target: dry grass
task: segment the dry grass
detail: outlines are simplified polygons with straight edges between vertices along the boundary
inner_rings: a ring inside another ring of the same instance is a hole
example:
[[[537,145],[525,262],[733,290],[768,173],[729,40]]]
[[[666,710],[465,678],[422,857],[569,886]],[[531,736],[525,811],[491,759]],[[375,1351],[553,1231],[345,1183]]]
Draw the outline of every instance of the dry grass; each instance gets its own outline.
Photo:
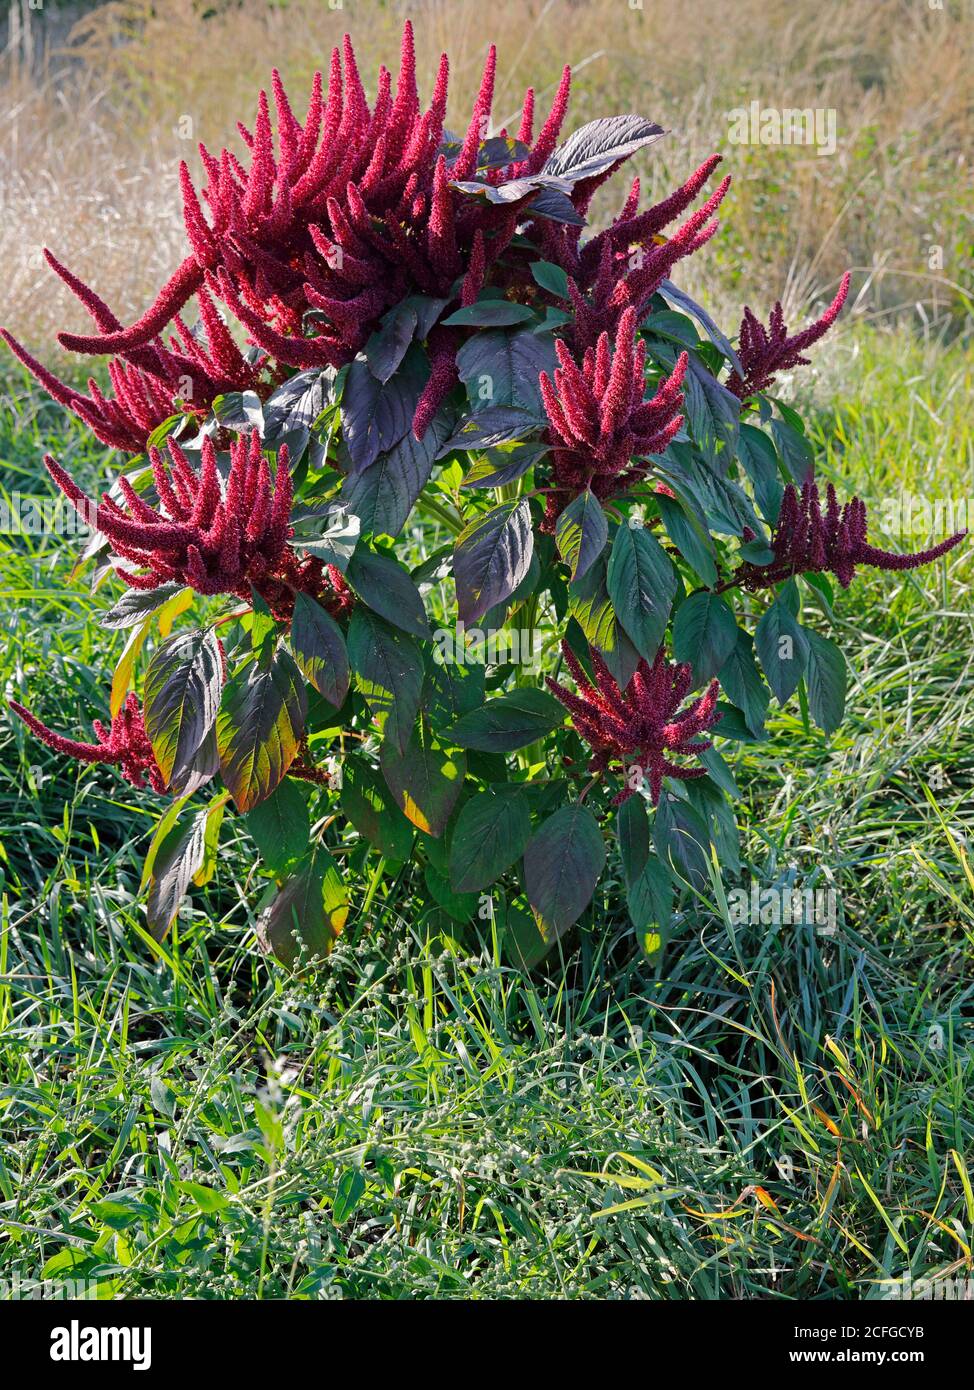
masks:
[[[174,168],[202,140],[213,147],[234,139],[234,120],[252,116],[256,91],[276,63],[299,102],[314,69],[346,28],[353,34],[367,82],[381,60],[394,65],[402,16],[414,17],[426,90],[440,49],[452,54],[454,123],[468,110],[488,39],[499,43],[502,75],[495,116],[513,116],[527,83],[550,89],[566,60],[577,67],[572,123],[619,110],[640,109],[673,129],[670,138],[643,161],[644,191],[661,193],[715,147],[724,151],[736,183],[720,236],[694,273],[729,307],[747,298],[762,307],[782,293],[796,305],[827,289],[848,263],[859,271],[860,308],[884,317],[918,305],[928,320],[971,308],[964,284],[971,244],[972,30],[969,5],[947,2],[942,12],[914,0],[698,0],[690,8],[652,0],[633,10],[628,0],[494,0],[486,11],[481,0],[345,0],[340,10],[323,0],[202,4],[195,0],[115,0],[85,15],[69,34],[64,19],[27,10],[3,60],[4,109],[0,145],[4,208],[0,247],[5,273],[0,319],[46,352],[56,326],[82,326],[84,314],[47,274],[39,256],[47,243],[92,281],[123,317],[137,313],[180,256],[181,240]],[[839,149],[829,158],[803,148],[729,145],[727,111],[756,98],[765,106],[835,108]],[[929,246],[943,247],[943,269],[930,270]]]

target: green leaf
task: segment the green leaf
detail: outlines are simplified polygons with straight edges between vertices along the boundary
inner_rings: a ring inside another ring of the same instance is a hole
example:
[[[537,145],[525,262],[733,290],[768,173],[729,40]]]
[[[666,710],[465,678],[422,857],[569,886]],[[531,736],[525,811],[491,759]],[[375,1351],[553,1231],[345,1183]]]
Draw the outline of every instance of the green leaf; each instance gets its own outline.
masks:
[[[203,863],[206,846],[206,832],[209,807],[205,807],[182,824],[177,820],[156,848],[148,876],[147,925],[154,938],[160,941],[170,928],[183,898]]]
[[[454,571],[460,619],[470,625],[513,593],[529,569],[533,552],[533,535],[528,500],[506,502],[466,526],[457,539],[454,554]]]
[[[405,568],[388,556],[360,548],[353,556],[346,571],[347,581],[359,598],[370,608],[398,628],[421,638],[429,639],[431,634],[422,599],[417,588]]]
[[[510,752],[536,741],[564,721],[565,709],[553,696],[535,687],[520,687],[498,697],[462,717],[445,736],[451,741],[464,748],[490,752]]]
[[[665,633],[669,613],[676,590],[676,576],[672,565],[659,543],[644,529],[621,525],[617,528],[607,569],[607,587],[614,612],[640,655],[650,663],[654,660]]]
[[[301,857],[308,850],[310,839],[310,818],[306,800],[293,780],[285,778],[266,799],[246,814],[247,827],[255,842],[262,859],[270,870],[278,875],[290,864]]]
[[[731,656],[737,641],[737,628],[732,609],[723,597],[704,590],[691,595],[678,607],[673,624],[673,651],[677,661],[691,663],[695,683],[699,684],[713,676]]]
[[[414,731],[405,752],[401,754],[387,741],[383,746],[380,759],[382,772],[399,808],[418,829],[435,837],[442,835],[462,789],[466,770],[465,754],[445,751],[421,721]]]
[[[809,710],[814,721],[829,736],[839,727],[844,713],[846,690],[846,667],[841,651],[833,641],[810,629],[803,629],[808,645],[807,680]]]
[[[287,879],[270,905],[258,921],[256,934],[263,950],[274,953],[286,966],[297,961],[303,943],[311,957],[323,956],[329,952],[347,920],[348,898],[335,862],[324,848],[319,846]]]
[[[529,809],[524,797],[516,788],[486,789],[475,795],[463,806],[452,834],[449,863],[451,884],[457,892],[476,892],[488,886],[515,862],[523,853],[531,832]]]
[[[299,669],[314,689],[337,709],[342,705],[347,695],[350,681],[350,669],[344,638],[340,628],[324,607],[307,594],[297,593],[290,632],[291,649]]]
[[[119,598],[108,612],[99,616],[99,625],[105,630],[120,630],[133,627],[142,622],[144,618],[161,608],[171,599],[184,590],[185,586],[172,581],[150,590],[129,589]]]
[[[499,328],[473,334],[457,352],[457,369],[466,388],[471,407],[475,412],[489,406],[510,406],[541,414],[543,407],[538,380],[541,372],[547,372],[550,378],[558,364],[552,337],[522,330],[509,332]]]
[[[626,885],[631,886],[641,873],[649,852],[649,824],[645,804],[641,796],[633,795],[623,802],[617,813],[617,832]]]
[[[528,899],[537,916],[544,937],[548,942],[557,939],[573,925],[591,900],[605,863],[605,845],[595,817],[585,806],[576,803],[561,808],[548,818],[528,843],[524,856],[524,880]]]
[[[778,598],[763,614],[755,631],[754,642],[763,670],[780,705],[784,705],[797,688],[807,664],[809,652],[809,643],[803,630],[785,604]]]
[[[713,554],[713,544],[704,519],[687,499],[674,500],[658,493],[655,498],[667,534],[683,558],[706,585],[715,586],[718,580],[718,573]]]
[[[742,423],[738,445],[738,458],[752,484],[755,498],[764,519],[771,524],[777,522],[783,491],[779,475],[777,454],[773,443],[763,431],[752,425]]]
[[[770,699],[770,692],[762,679],[753,655],[753,643],[750,635],[738,629],[736,644],[731,654],[718,673],[721,687],[732,702],[742,712],[748,728],[755,737],[763,736],[765,718]]]
[[[569,300],[568,275],[562,267],[547,261],[532,261],[530,267],[532,275],[537,284],[550,293],[565,301]]]
[[[627,905],[631,921],[642,942],[646,934],[653,928],[661,938],[668,930],[673,907],[674,887],[672,878],[665,864],[655,855],[648,855],[640,873],[629,885],[627,896]]]
[[[569,566],[573,581],[584,575],[604,550],[608,537],[608,524],[601,506],[590,490],[586,489],[584,493],[579,494],[559,516],[555,532],[556,542],[561,556]]]
[[[571,583],[569,590],[569,609],[590,644],[598,648],[621,689],[627,686],[638,664],[639,654],[627,636],[614,610],[607,586],[607,563],[603,552],[593,564],[588,572],[578,580]]]
[[[359,834],[365,837],[387,859],[403,862],[409,858],[414,836],[413,827],[396,804],[391,791],[370,765],[358,758],[349,758],[343,766],[341,801],[342,810]]]
[[[376,724],[386,740],[402,752],[406,749],[419,710],[423,683],[423,662],[421,650],[412,637],[389,625],[365,608],[358,606],[353,612],[348,631],[348,651],[357,687],[365,696]]]
[[[737,450],[740,416],[740,403],[737,397],[712,375],[695,354],[689,355],[689,367],[684,380],[687,418],[694,441],[707,461],[722,472],[726,471]]]
[[[343,1224],[354,1212],[366,1190],[366,1183],[363,1175],[359,1169],[346,1169],[339,1179],[333,1204],[333,1219],[337,1226]]]
[[[505,300],[495,299],[484,299],[472,305],[461,308],[442,320],[443,326],[452,326],[503,327],[525,322],[536,317],[532,308]]]
[[[370,465],[346,477],[341,488],[340,500],[358,520],[363,531],[378,535],[399,536],[416,501],[430,477],[436,457],[453,428],[455,412],[444,406],[436,415],[419,441],[410,430],[392,447],[380,453]]]
[[[664,791],[657,806],[653,829],[653,840],[657,853],[665,866],[669,865],[698,891],[709,883],[710,835],[704,820],[687,802]]]
[[[295,661],[284,648],[268,646],[260,656],[235,675],[226,686],[217,719],[217,742],[223,778],[240,812],[249,811],[272,792],[286,774],[297,753],[307,710],[307,692]]]
[[[144,715],[146,731],[167,786],[175,774],[189,765],[215,722],[220,701],[223,672],[218,640],[213,630],[199,630],[189,633],[179,633],[162,643],[148,664],[144,684]]]

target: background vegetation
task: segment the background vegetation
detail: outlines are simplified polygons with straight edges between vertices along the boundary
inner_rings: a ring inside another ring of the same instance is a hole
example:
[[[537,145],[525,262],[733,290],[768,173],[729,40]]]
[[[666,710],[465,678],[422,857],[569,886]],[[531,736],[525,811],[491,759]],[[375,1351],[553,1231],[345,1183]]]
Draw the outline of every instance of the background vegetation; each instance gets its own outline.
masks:
[[[136,797],[105,772],[68,766],[6,722],[0,731],[0,1276],[98,1278],[105,1293],[221,1297],[876,1297],[883,1278],[970,1272],[973,1231],[972,1051],[974,568],[969,545],[928,571],[862,578],[837,607],[855,664],[844,728],[831,741],[779,713],[770,744],[744,749],[735,769],[747,806],[746,871],[769,883],[786,873],[836,890],[840,930],[830,938],[810,926],[732,925],[714,898],[686,917],[662,961],[638,956],[613,879],[605,880],[577,949],[529,979],[495,953],[491,932],[451,922],[411,868],[393,880],[376,873],[325,973],[299,982],[259,955],[252,932],[260,882],[238,899],[219,871],[160,947],[143,931],[138,878],[146,843]],[[475,81],[486,42],[498,42],[513,103],[526,82],[553,83],[564,60],[579,66],[572,122],[632,107],[674,128],[643,163],[647,189],[660,192],[716,147],[736,177],[720,236],[697,262],[711,278],[695,286],[727,319],[745,298],[761,311],[781,293],[795,310],[855,266],[858,309],[802,378],[822,472],[848,480],[880,517],[891,498],[974,499],[970,332],[970,14],[906,1],[695,3],[691,12],[655,3],[493,0],[488,29],[482,4],[412,3],[426,74],[442,46],[454,54],[459,89]],[[367,73],[395,54],[402,7],[373,1],[171,4],[119,3],[67,14],[21,8],[3,64],[3,321],[44,356],[56,327],[82,323],[38,258],[45,243],[96,284],[124,317],[138,313],[178,257],[174,164],[199,140],[222,142],[275,61],[296,90],[347,26]],[[108,595],[92,597],[64,537],[18,535],[0,541],[3,689],[69,733],[102,697],[93,644]],[[108,454],[5,364],[0,412],[0,477],[6,494],[42,492],[40,455],[51,449],[86,483],[104,475]],[[840,148],[830,159],[805,149],[727,145],[726,110],[754,99],[771,106],[835,106]],[[220,854],[245,884],[250,870],[229,819]],[[943,247],[943,270],[930,269],[929,247]]]

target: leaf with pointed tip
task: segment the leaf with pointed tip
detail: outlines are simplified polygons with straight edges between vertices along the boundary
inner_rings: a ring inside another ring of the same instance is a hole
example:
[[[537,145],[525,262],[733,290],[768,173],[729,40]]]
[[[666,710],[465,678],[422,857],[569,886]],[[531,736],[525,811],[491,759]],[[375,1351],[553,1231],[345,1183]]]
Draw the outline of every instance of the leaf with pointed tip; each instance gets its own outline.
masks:
[[[545,691],[535,687],[520,687],[493,699],[462,717],[444,737],[464,748],[492,752],[510,752],[534,742],[564,722],[565,710],[557,700]]]
[[[574,182],[595,177],[663,136],[666,132],[663,127],[636,114],[626,114],[613,117],[604,117],[591,121],[572,133],[564,143],[556,148],[544,166],[544,173]]]
[[[397,561],[383,554],[359,548],[353,556],[346,572],[348,583],[363,603],[395,626],[420,638],[429,639],[432,635],[420,594],[408,572]]]
[[[272,872],[279,874],[308,850],[310,839],[310,819],[306,800],[293,780],[285,778],[267,798],[246,814],[247,827],[254,840],[263,861]]]
[[[341,405],[343,435],[354,473],[360,471],[375,462],[380,454],[393,448],[411,428],[416,406],[430,374],[429,362],[424,351],[414,343],[408,350],[395,374],[385,383],[379,381],[370,370],[367,362],[357,359],[350,364],[343,389]]]
[[[811,629],[803,629],[808,645],[807,680],[809,710],[816,724],[827,734],[832,734],[840,725],[844,711],[846,691],[846,666],[841,650],[834,642]]]
[[[559,552],[569,566],[572,580],[581,579],[604,550],[608,537],[608,524],[601,506],[590,490],[586,490],[574,499],[562,512],[557,521],[555,535]]]
[[[376,724],[386,740],[403,753],[408,745],[420,706],[424,672],[421,649],[413,638],[359,605],[353,612],[348,631],[348,652],[357,687],[366,698]]]
[[[787,607],[778,598],[763,614],[756,628],[754,636],[755,647],[766,677],[780,705],[784,705],[797,688],[808,662],[809,644],[805,633]]]
[[[471,522],[458,536],[454,552],[454,572],[460,616],[464,623],[473,623],[512,594],[528,571],[533,553],[533,537],[529,503],[523,499],[504,503]]]
[[[165,936],[193,879],[203,864],[209,807],[204,807],[184,823],[176,822],[155,848],[152,865],[148,878],[147,925],[154,938],[159,941]]]
[[[605,864],[605,845],[595,817],[585,806],[576,803],[561,808],[545,821],[529,842],[524,854],[524,878],[527,895],[546,940],[557,939],[573,925],[591,900]]]
[[[736,644],[731,654],[718,673],[720,684],[727,696],[742,713],[749,731],[757,737],[763,736],[765,718],[770,700],[770,691],[762,679],[753,655],[753,642],[751,636],[738,628]]]
[[[414,836],[413,827],[396,804],[391,791],[370,765],[358,758],[350,758],[343,766],[341,801],[342,810],[357,831],[376,847],[385,858],[404,862],[409,856]]]
[[[522,855],[531,833],[530,814],[525,796],[515,787],[487,789],[475,795],[463,806],[452,834],[449,863],[450,881],[456,892],[477,892],[492,883]]]
[[[183,591],[185,586],[178,583],[167,583],[151,590],[129,589],[120,597],[108,612],[100,616],[99,621],[101,627],[108,630],[119,630],[133,627],[142,622],[144,618],[162,607],[174,597]]]
[[[303,731],[307,707],[307,692],[295,661],[285,649],[268,644],[260,655],[234,676],[226,685],[217,718],[217,741],[223,778],[240,812],[249,811],[267,797],[277,787],[295,758]]]
[[[144,713],[145,727],[158,765],[167,786],[175,769],[189,764],[216,720],[223,680],[222,665],[218,641],[213,630],[199,630],[189,633],[180,633],[161,644],[148,664],[144,684]]]
[[[678,607],[673,624],[673,651],[677,661],[691,663],[695,683],[699,684],[713,676],[729,658],[736,645],[737,629],[732,609],[724,598],[704,589],[691,595]]]
[[[341,500],[359,520],[363,531],[376,535],[399,536],[416,501],[430,477],[435,460],[453,427],[456,412],[443,408],[438,412],[420,440],[416,439],[411,429],[390,449],[383,452],[367,467],[348,476],[341,487]]]
[[[327,850],[320,846],[315,848],[306,862],[297,866],[257,923],[257,937],[265,952],[273,952],[282,963],[289,966],[297,960],[303,944],[312,958],[324,956],[330,952],[347,919],[348,897],[336,865]]]
[[[337,708],[342,705],[348,692],[350,680],[350,668],[344,639],[340,628],[323,606],[306,594],[297,593],[290,632],[291,649],[300,671],[316,691]]]
[[[506,405],[540,414],[544,412],[538,379],[542,371],[551,376],[558,365],[552,337],[522,330],[513,332],[492,329],[474,334],[462,346],[457,354],[457,369],[466,387],[473,411],[488,405]]]
[[[422,721],[414,730],[405,752],[401,754],[387,741],[383,746],[380,757],[381,770],[399,808],[418,829],[435,837],[441,836],[462,789],[467,766],[464,753],[447,752],[433,737]]]
[[[614,612],[640,655],[650,663],[654,660],[664,635],[676,587],[676,576],[671,562],[657,541],[644,529],[621,524],[617,529],[607,567],[606,581]]]

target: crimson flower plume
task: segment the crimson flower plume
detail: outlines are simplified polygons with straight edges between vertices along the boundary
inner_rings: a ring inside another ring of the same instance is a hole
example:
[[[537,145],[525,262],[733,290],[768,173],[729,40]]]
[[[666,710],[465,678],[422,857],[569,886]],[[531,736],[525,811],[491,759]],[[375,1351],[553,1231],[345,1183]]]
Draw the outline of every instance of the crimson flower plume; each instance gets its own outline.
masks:
[[[934,547],[914,554],[897,554],[868,544],[866,505],[856,496],[840,507],[834,486],[827,484],[824,509],[817,484],[810,477],[799,490],[791,483],[785,490],[771,544],[774,559],[763,565],[746,562],[736,572],[734,581],[749,591],[769,588],[798,573],[832,571],[843,588],[848,588],[854,576],[856,564],[861,564],[888,571],[911,570],[932,562],[953,549],[966,535],[967,531],[960,531]]]
[[[822,315],[806,328],[795,334],[788,334],[780,301],[776,302],[771,312],[768,328],[764,327],[749,308],[745,307],[739,333],[738,357],[744,370],[743,376],[734,370],[725,385],[741,400],[770,386],[777,374],[798,365],[808,365],[809,359],[801,354],[822,338],[835,321],[847,298],[851,279],[850,272],[845,272],[836,296]]]
[[[633,463],[634,458],[663,452],[682,424],[682,383],[689,359],[683,352],[671,374],[663,379],[653,397],[643,401],[646,344],[636,336],[636,311],[630,306],[622,316],[614,349],[606,332],[601,334],[595,346],[586,349],[580,367],[563,340],[555,343],[560,367],[554,371],[554,382],[543,372],[538,381],[548,422],[548,438],[552,445],[551,478],[553,489],[548,495],[545,528],[552,531],[555,520],[571,499],[589,487],[600,501],[619,495],[645,474],[646,468]]]
[[[225,486],[211,438],[203,441],[198,470],[175,440],[168,441],[169,463],[158,448],[149,449],[158,506],[151,506],[123,475],[117,483],[121,504],[106,492],[99,504],[90,499],[50,455],[44,460],[55,483],[88,523],[107,537],[116,556],[137,568],[118,567],[119,574],[131,588],[150,589],[171,581],[187,585],[203,595],[231,593],[249,602],[255,589],[279,619],[289,618],[297,591],[310,593],[337,614],[349,606],[351,595],[338,571],[327,570],[317,558],[301,560],[288,545],[292,491],[287,446],[282,444],[277,456],[273,485],[267,457],[263,454],[257,430],[231,443]]]
[[[551,691],[572,714],[575,729],[593,750],[589,769],[598,774],[618,760],[628,783],[613,799],[614,806],[624,803],[637,789],[631,772],[635,768],[648,779],[652,802],[658,803],[664,775],[683,781],[706,775],[706,769],[672,762],[673,757],[698,755],[712,746],[711,741],[698,737],[717,721],[718,682],[714,679],[703,694],[681,711],[692,681],[690,664],[668,662],[661,646],[652,665],[641,659],[627,689],[622,692],[597,651],[591,651],[596,681],[591,681],[566,640],[561,651],[579,692],[575,695],[551,677],[545,679]]]
[[[87,763],[119,766],[124,778],[134,786],[141,788],[147,779],[152,789],[160,794],[166,791],[165,781],[158,766],[145,730],[142,714],[136,694],[129,693],[119,713],[112,718],[109,730],[97,719],[93,724],[98,743],[81,742],[67,738],[50,729],[20,703],[10,700],[9,705],[38,738],[55,751]]]

